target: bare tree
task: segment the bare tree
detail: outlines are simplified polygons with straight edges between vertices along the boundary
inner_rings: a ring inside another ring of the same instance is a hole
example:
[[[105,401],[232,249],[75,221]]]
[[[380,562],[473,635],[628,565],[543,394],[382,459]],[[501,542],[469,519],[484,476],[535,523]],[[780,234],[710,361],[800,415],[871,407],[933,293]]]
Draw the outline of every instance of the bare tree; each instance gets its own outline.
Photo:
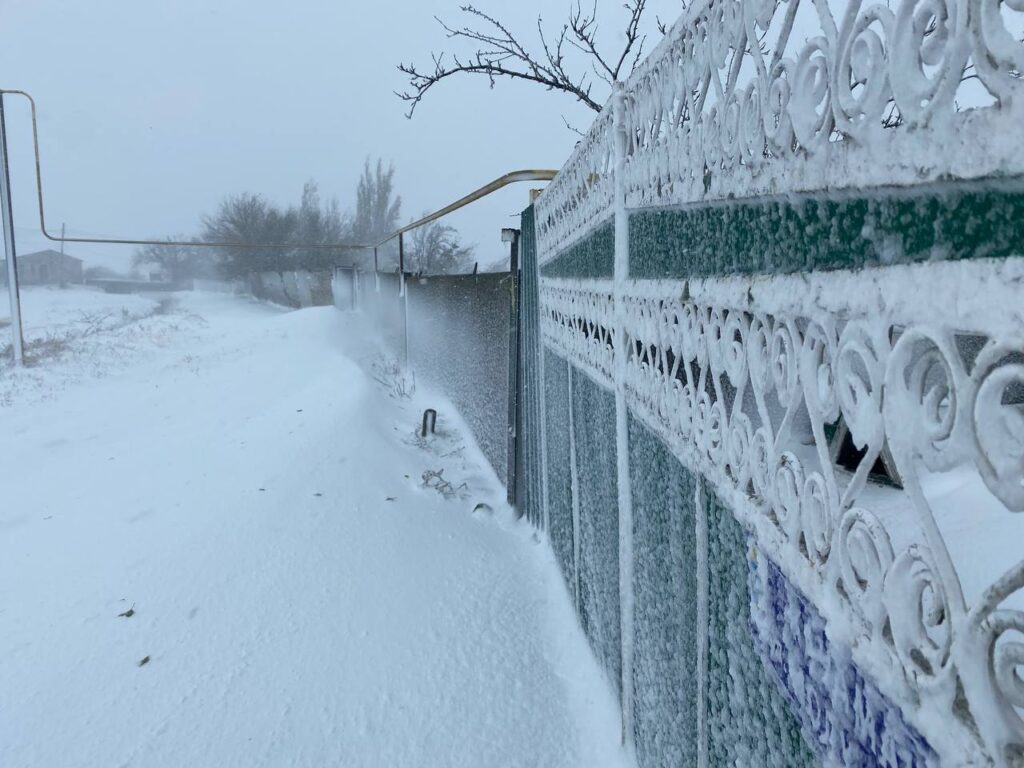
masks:
[[[356,208],[351,227],[351,238],[354,243],[368,245],[374,244],[398,229],[401,213],[401,197],[394,191],[394,165],[385,166],[379,158],[374,167],[367,157],[356,191]],[[383,269],[397,265],[398,259],[397,241],[391,241],[379,251],[379,266]],[[372,266],[371,256],[365,255],[365,266]]]
[[[357,188],[355,215],[352,224],[352,237],[355,242],[369,244],[374,242],[396,230],[399,223],[401,208],[401,197],[394,193],[394,166],[390,165],[385,169],[382,159],[378,159],[374,168],[367,157]]]
[[[292,268],[315,270],[327,269],[341,263],[347,263],[350,258],[347,249],[312,248],[308,245],[329,245],[344,242],[347,238],[347,231],[350,225],[341,211],[337,200],[332,198],[329,202],[322,204],[317,183],[311,179],[304,186],[300,204],[296,212],[296,226],[293,236],[296,246],[289,256]]]
[[[431,69],[421,69],[414,64],[399,64],[398,69],[409,78],[410,89],[396,94],[410,105],[407,116],[411,118],[422,99],[434,85],[457,74],[481,75],[488,78],[492,88],[499,78],[531,82],[550,90],[567,93],[593,110],[600,112],[603,104],[591,94],[596,79],[608,86],[627,76],[641,59],[646,38],[639,30],[647,0],[625,0],[623,7],[628,16],[624,32],[624,43],[612,54],[602,51],[598,44],[597,0],[589,13],[583,11],[579,1],[570,11],[569,17],[555,36],[546,32],[542,18],[537,19],[540,47],[537,52],[530,51],[503,22],[471,5],[462,6],[460,10],[470,18],[466,26],[454,27],[437,17],[449,40],[470,41],[477,49],[467,57],[452,53],[432,53],[433,65]],[[566,57],[571,49],[582,54],[588,65],[574,66]]]
[[[208,241],[239,243],[238,246],[217,249],[221,258],[221,268],[224,275],[229,278],[240,277],[253,271],[274,270],[285,268],[291,247],[276,248],[256,247],[268,243],[292,243],[298,225],[297,214],[294,209],[282,211],[258,194],[244,193],[225,197],[215,213],[202,217],[202,238]]]
[[[215,272],[211,253],[199,247],[183,243],[176,245],[151,245],[138,248],[132,256],[132,267],[136,269],[150,269],[154,267],[163,273],[164,278],[172,282],[177,283],[194,278],[212,276]],[[166,238],[170,240],[185,241],[185,237],[179,236]]]
[[[462,244],[459,234],[453,227],[435,221],[414,230],[411,234],[406,262],[408,271],[418,274],[434,275],[455,273],[468,266],[474,248]]]

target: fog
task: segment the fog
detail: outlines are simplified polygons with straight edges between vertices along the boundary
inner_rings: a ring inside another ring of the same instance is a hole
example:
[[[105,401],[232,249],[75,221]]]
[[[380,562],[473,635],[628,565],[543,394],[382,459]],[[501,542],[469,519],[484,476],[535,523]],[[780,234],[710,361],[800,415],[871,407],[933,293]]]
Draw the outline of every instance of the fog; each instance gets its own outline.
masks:
[[[492,91],[485,78],[462,78],[440,84],[421,105],[412,121],[405,118],[406,105],[393,94],[408,84],[395,67],[401,61],[429,65],[431,53],[448,45],[433,16],[459,21],[455,1],[358,3],[302,0],[287,3],[245,0],[126,3],[113,0],[0,0],[5,35],[0,54],[3,87],[29,90],[39,103],[48,224],[57,231],[64,222],[69,235],[147,237],[194,233],[198,217],[228,193],[259,192],[281,205],[298,201],[304,181],[315,177],[325,198],[336,196],[344,208],[353,206],[356,180],[367,155],[394,160],[405,220],[441,206],[511,169],[560,167],[578,139],[564,121],[584,130],[594,114],[568,96],[525,84],[499,83]],[[7,98],[19,252],[51,246],[38,235],[31,164],[28,110],[20,98]],[[498,194],[451,219],[484,264],[502,256],[499,233],[527,203],[527,184]],[[532,44],[536,42],[536,15],[542,12],[553,30],[564,21],[569,4],[484,2],[479,7],[500,17]],[[128,266],[130,248],[74,245],[67,250],[93,265]],[[647,17],[655,40],[655,15],[672,20],[678,12],[678,0],[653,2]],[[621,10],[609,2],[602,33],[613,46]],[[593,92],[603,101],[602,83]]]

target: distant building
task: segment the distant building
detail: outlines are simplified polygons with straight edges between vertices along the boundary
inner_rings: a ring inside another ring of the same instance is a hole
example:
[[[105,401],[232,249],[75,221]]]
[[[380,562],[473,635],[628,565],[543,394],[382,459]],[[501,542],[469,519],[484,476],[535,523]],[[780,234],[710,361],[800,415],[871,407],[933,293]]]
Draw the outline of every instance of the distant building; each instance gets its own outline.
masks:
[[[58,285],[72,283],[80,283],[84,281],[82,260],[51,249],[17,256],[19,283],[23,285]],[[0,282],[6,282],[6,261],[0,261]]]

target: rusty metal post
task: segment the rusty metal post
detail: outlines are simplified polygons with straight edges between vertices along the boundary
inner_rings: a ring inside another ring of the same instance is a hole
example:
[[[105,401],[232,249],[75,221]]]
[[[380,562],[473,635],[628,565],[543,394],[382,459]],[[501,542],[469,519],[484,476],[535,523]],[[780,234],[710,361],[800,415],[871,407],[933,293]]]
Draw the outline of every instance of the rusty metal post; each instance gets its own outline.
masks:
[[[433,435],[436,431],[437,410],[429,408],[424,411],[422,420],[421,433],[421,437],[426,437],[428,433],[428,424],[429,426],[429,433]]]
[[[0,208],[2,212],[4,242],[6,257],[6,267],[10,304],[13,356],[16,367],[22,365],[24,360],[24,348],[15,241],[12,200],[9,173],[9,161],[3,95],[0,92]]]

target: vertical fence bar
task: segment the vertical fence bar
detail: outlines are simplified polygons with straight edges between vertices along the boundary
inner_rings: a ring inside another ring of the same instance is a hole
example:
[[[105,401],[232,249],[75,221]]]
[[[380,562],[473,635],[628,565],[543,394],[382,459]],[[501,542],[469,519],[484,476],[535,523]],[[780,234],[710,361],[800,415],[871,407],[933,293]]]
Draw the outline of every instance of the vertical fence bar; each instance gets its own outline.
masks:
[[[375,289],[375,293],[380,293],[379,266],[378,261],[378,247],[373,247],[374,267]]]
[[[614,176],[614,278],[613,282],[615,325],[614,347],[615,365],[616,439],[619,532],[619,576],[622,688],[622,742],[630,752],[633,745],[633,649],[634,645],[633,536],[632,499],[629,466],[628,412],[625,394],[628,358],[625,313],[623,294],[629,273],[629,221],[625,201],[625,166],[627,146],[627,135],[625,125],[625,94],[621,83],[616,83],[613,98],[613,135],[615,155]]]
[[[15,366],[21,366],[24,361],[24,350],[20,296],[18,281],[12,200],[10,183],[8,147],[4,111],[4,96],[0,92],[0,207],[2,211],[4,244],[6,255],[6,267],[10,304],[13,358]]]
[[[697,564],[697,706],[697,768],[708,768],[707,695],[709,632],[708,550],[707,509],[704,488],[704,479],[698,475],[696,479],[695,500],[695,513]]]
[[[519,395],[521,379],[520,368],[521,363],[519,326],[520,318],[519,259],[519,246],[520,234],[518,230],[513,230],[510,248],[510,299],[509,324],[508,400],[507,485],[507,502],[515,508],[525,500],[517,498],[518,466],[518,438],[522,421],[521,406]]]
[[[540,433],[538,442],[540,467],[539,482],[542,526],[544,530],[550,532],[550,520],[548,474],[547,421],[546,389],[547,383],[545,368],[545,355],[543,343],[538,321],[536,325],[536,355],[535,362],[536,368],[538,421]],[[539,294],[536,306],[532,308],[535,319],[539,311]]]
[[[404,363],[407,368],[409,364],[409,340],[408,317],[408,291],[406,283],[405,267],[404,262],[404,233],[399,233],[398,239],[399,245],[399,277],[401,308],[402,331],[403,337]]]
[[[580,523],[581,519],[579,503],[579,480],[576,447],[575,414],[573,394],[573,363],[567,362],[568,394],[568,421],[569,437],[571,505],[573,536],[573,596],[578,618],[581,616],[581,544]]]
[[[527,240],[523,248],[524,255],[522,269],[524,277],[528,269],[533,288],[531,293],[533,304],[530,310],[529,318],[535,341],[534,345],[536,356],[533,361],[536,371],[536,397],[538,413],[539,435],[539,455],[540,465],[539,480],[541,503],[542,526],[544,530],[550,532],[548,468],[547,424],[545,353],[540,317],[541,306],[540,291],[541,276],[536,241],[535,209],[532,209],[528,218],[529,227],[524,226],[523,230],[526,234]],[[536,197],[531,193],[531,205]],[[529,253],[528,263],[526,257]]]

